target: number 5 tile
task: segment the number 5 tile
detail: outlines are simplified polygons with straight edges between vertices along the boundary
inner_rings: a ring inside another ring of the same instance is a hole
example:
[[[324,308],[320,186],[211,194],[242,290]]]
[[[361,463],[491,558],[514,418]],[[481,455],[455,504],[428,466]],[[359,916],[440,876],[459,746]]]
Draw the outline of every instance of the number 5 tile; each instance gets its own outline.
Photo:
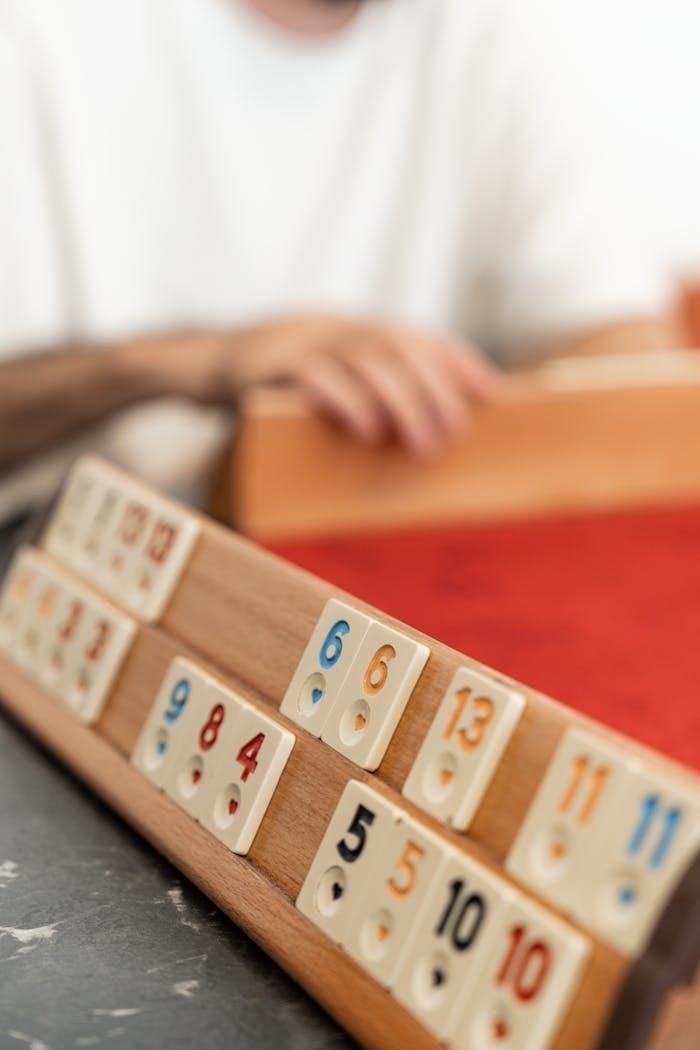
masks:
[[[362,905],[367,881],[376,859],[381,858],[387,836],[391,831],[398,814],[394,806],[376,792],[356,781],[350,781],[346,786],[314,857],[296,902],[298,909],[337,944],[344,944],[350,935],[353,915]]]

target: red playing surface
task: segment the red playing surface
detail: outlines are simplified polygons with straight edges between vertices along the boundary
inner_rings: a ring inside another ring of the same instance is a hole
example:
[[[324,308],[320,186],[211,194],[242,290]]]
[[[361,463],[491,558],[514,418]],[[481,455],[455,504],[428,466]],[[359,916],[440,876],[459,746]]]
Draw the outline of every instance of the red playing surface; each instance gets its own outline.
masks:
[[[427,634],[700,770],[700,507],[481,526],[463,526],[319,541],[276,544],[276,552]]]

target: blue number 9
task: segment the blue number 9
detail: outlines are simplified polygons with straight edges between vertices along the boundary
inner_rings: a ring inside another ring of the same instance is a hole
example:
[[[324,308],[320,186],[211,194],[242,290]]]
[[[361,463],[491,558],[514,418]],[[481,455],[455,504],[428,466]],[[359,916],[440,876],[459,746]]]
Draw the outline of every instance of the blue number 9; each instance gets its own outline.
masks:
[[[182,712],[190,694],[190,681],[184,678],[177,682],[171,693],[170,704],[170,708],[165,712],[164,719],[168,724],[172,724],[177,721]]]
[[[320,664],[323,669],[330,669],[337,663],[341,656],[343,647],[342,638],[350,632],[350,627],[346,620],[341,620],[334,624],[331,628],[321,648],[320,655]]]

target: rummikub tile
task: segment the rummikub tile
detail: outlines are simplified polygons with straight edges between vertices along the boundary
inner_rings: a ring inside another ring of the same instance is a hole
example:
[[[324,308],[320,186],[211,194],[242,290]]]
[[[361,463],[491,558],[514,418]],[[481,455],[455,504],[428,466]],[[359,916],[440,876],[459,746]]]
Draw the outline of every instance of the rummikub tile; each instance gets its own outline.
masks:
[[[370,618],[338,600],[332,599],[327,602],[308,643],[281,704],[281,712],[314,736],[319,737],[359,648],[372,622]]]
[[[447,825],[462,831],[468,829],[526,705],[522,695],[471,669],[464,667],[458,669],[440,705],[403,788],[403,795]]]
[[[374,770],[379,766],[429,656],[428,647],[397,631],[376,622],[370,627],[359,649],[322,733],[322,740],[355,763],[368,770]]]

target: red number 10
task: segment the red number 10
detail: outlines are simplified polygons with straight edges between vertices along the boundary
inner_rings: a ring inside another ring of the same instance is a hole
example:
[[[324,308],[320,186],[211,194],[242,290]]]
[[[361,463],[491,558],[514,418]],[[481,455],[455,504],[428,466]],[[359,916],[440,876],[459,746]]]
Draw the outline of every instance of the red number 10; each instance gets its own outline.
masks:
[[[527,932],[525,927],[519,926],[510,930],[510,945],[505,959],[496,979],[497,985],[507,984],[511,986],[516,998],[522,1002],[529,1002],[537,996],[544,983],[551,965],[551,952],[547,945],[540,941],[535,941],[528,946],[525,939]]]

